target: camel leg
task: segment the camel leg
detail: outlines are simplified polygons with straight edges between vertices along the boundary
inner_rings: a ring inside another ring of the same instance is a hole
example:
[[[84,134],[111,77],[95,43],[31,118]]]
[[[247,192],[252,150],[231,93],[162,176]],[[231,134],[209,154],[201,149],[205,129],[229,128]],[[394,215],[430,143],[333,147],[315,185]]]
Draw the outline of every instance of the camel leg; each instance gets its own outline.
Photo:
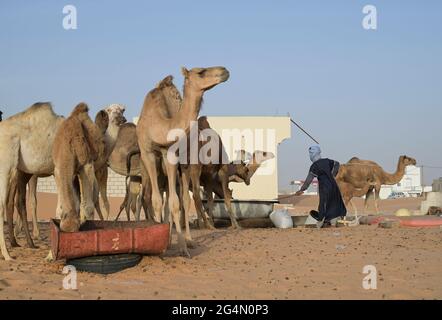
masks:
[[[176,191],[177,165],[170,163],[167,159],[167,154],[163,154],[163,160],[166,168],[168,180],[169,202],[169,210],[172,214],[173,221],[177,232],[179,249],[182,255],[190,257],[185,238],[182,233],[180,221],[180,202]]]
[[[143,208],[145,212],[146,221],[147,220],[155,221],[154,214],[154,210],[152,204],[152,188],[149,176],[146,169],[145,168],[143,163],[142,162],[140,163],[141,167],[141,171],[143,194]]]
[[[366,195],[364,203],[364,211],[365,213],[368,209],[369,199],[372,195],[372,189],[369,189]]]
[[[221,182],[223,190],[224,198],[225,205],[230,217],[232,225],[231,227],[235,229],[241,229],[240,225],[238,223],[235,215],[232,209],[231,202],[231,193],[228,187],[228,183],[229,179],[228,174],[223,170],[219,170],[219,175]]]
[[[183,203],[183,211],[185,231],[185,236],[187,243],[188,247],[194,247],[194,244],[191,237],[189,222],[189,214],[191,201],[190,196],[189,186],[190,180],[189,168],[187,167],[188,168],[183,168],[181,176],[181,186],[180,191],[182,195]]]
[[[33,233],[33,235],[34,239],[38,239],[40,235],[39,230],[38,224],[37,209],[37,189],[38,177],[34,175],[33,175],[28,183],[29,191],[29,199],[30,209],[32,213]]]
[[[37,248],[34,244],[30,233],[27,219],[26,202],[26,186],[32,177],[32,175],[20,172],[18,173],[17,186],[17,191],[18,193],[17,198],[17,202],[18,212],[23,222],[26,239],[29,247],[32,248]]]
[[[381,188],[379,187],[375,187],[374,194],[374,201],[376,214],[380,215],[378,214],[380,213],[379,206],[380,192]]]
[[[107,220],[109,219],[110,210],[110,206],[109,201],[107,195],[107,189],[108,171],[107,166],[102,167],[104,168],[99,169],[96,173],[96,177],[98,184],[100,199],[101,199],[100,206],[101,209],[104,214],[104,219]]]
[[[126,217],[127,215],[127,221],[131,221],[130,214],[130,210],[132,198],[131,199],[130,181],[130,177],[129,180],[126,181],[126,191],[127,199],[125,207]]]
[[[211,216],[207,217],[204,208],[202,201],[200,192],[201,192],[200,182],[201,170],[201,166],[191,166],[190,172],[192,184],[192,190],[194,202],[198,217],[198,219],[203,219],[205,227],[208,229],[215,229],[214,227],[213,220],[209,217]]]
[[[19,233],[20,232],[15,233],[13,223],[14,207],[16,196],[18,197],[18,191],[17,193],[18,188],[18,184],[17,177],[11,179],[9,187],[8,199],[6,209],[7,207],[7,217],[8,229],[9,239],[11,247],[20,247],[20,246],[17,242],[16,237]],[[19,230],[21,230],[22,222],[21,224],[21,219],[19,219],[20,215],[18,215],[17,220],[20,220],[20,225],[21,225]],[[17,212],[19,212],[19,209],[17,205]]]
[[[207,199],[208,213],[209,219],[211,219],[211,221],[214,221],[213,216],[214,200],[213,195],[213,191],[211,185],[206,185],[205,187],[205,191]]]
[[[152,203],[154,211],[154,220],[157,222],[161,222],[162,198],[159,190],[158,181],[158,172],[156,166],[156,159],[154,153],[148,152],[141,150],[141,158],[145,168],[146,168],[149,178],[152,189]]]
[[[140,189],[138,194],[136,198],[136,204],[135,217],[137,221],[140,221],[141,217],[141,210],[143,207],[143,189],[142,185],[140,185]],[[146,221],[148,216],[146,213]]]
[[[12,169],[6,168],[5,171],[0,172],[0,249],[3,256],[6,261],[11,261],[12,259],[7,249],[4,234],[4,218],[7,211],[7,204],[9,193],[9,186],[11,174]],[[3,159],[7,164],[8,159]]]
[[[94,210],[95,208],[93,199],[94,195],[95,174],[93,164],[89,163],[85,165],[81,169],[78,176],[79,178],[81,195],[80,210],[80,223],[83,224],[86,220],[93,219]]]

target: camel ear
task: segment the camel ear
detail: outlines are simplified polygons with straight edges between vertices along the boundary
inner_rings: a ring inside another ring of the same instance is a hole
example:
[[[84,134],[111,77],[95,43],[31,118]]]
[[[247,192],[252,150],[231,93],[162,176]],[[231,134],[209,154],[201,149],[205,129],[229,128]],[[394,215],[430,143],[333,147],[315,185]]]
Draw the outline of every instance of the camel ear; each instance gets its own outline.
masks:
[[[182,67],[181,70],[182,75],[185,77],[187,77],[189,73],[189,71],[184,67]]]

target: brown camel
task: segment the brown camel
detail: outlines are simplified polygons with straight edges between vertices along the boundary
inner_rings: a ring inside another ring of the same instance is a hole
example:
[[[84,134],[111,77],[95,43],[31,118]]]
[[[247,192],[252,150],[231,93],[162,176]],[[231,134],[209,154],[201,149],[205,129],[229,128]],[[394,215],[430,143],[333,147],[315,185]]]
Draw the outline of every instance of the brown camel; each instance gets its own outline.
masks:
[[[90,119],[88,113],[89,109],[86,104],[80,103],[75,108],[71,114],[65,121],[57,131],[54,141],[53,154],[54,166],[54,174],[58,192],[61,215],[60,229],[65,232],[74,232],[79,230],[81,224],[93,216],[95,195],[98,191],[96,182],[94,166],[101,167],[105,161],[105,140],[104,135],[109,123],[109,119],[106,112],[100,111],[97,115],[95,123]],[[75,200],[74,185],[74,180],[78,176],[81,194],[81,200],[79,214]]]
[[[187,138],[187,156],[187,164],[180,164],[182,176],[184,214],[186,229],[186,238],[190,240],[189,221],[189,216],[190,200],[188,190],[191,185],[194,202],[198,217],[198,224],[200,224],[202,217],[206,228],[213,228],[213,197],[214,181],[218,182],[217,187],[221,186],[225,205],[230,217],[233,228],[240,228],[231,206],[232,193],[228,186],[230,176],[235,175],[243,179],[247,186],[250,182],[249,177],[249,170],[241,160],[239,163],[230,163],[225,149],[219,136],[210,126],[206,116],[198,118],[198,127],[199,135],[207,134],[210,138],[203,141],[199,141],[198,148],[199,159],[197,163],[191,163],[190,159],[191,149],[190,135]],[[208,215],[210,220],[205,216],[200,191],[200,186],[202,186],[208,195]],[[208,149],[207,154],[203,154],[202,149],[213,141],[210,139],[216,139],[217,155],[211,155],[215,150]]]
[[[180,202],[176,190],[177,164],[169,162],[167,158],[168,148],[176,142],[176,140],[170,141],[170,131],[176,129],[188,131],[190,127],[191,121],[196,121],[201,107],[204,92],[229,79],[229,72],[223,67],[213,67],[211,68],[196,68],[189,70],[183,68],[182,71],[184,78],[184,97],[182,105],[178,112],[170,118],[164,116],[164,111],[167,107],[167,102],[160,90],[156,88],[150,92],[146,97],[137,127],[138,144],[140,148],[141,156],[142,161],[147,171],[152,187],[152,202],[155,213],[155,219],[159,222],[162,208],[162,199],[157,180],[159,168],[157,164],[157,157],[161,157],[166,170],[168,179],[169,201],[169,209],[172,215],[178,235],[178,240],[181,253],[189,256],[186,243],[181,231],[180,220]],[[186,138],[184,135],[180,138]]]
[[[50,103],[36,103],[26,110],[11,117],[5,120],[0,123],[0,151],[2,158],[0,173],[0,246],[3,257],[7,260],[12,260],[7,250],[4,238],[3,222],[5,213],[7,206],[8,197],[11,191],[12,180],[17,177],[17,172],[20,171],[29,174],[44,175],[48,175],[52,174],[54,166],[52,158],[52,143],[55,136],[55,132],[65,119],[55,114]]]
[[[336,181],[342,181],[351,184],[356,189],[363,189],[367,188],[367,184],[373,184],[368,190],[366,194],[365,204],[365,208],[368,209],[368,200],[372,193],[373,188],[375,192],[375,198],[374,200],[376,212],[379,213],[379,208],[378,203],[380,191],[382,185],[393,185],[399,183],[402,179],[405,173],[405,168],[410,165],[416,165],[416,160],[404,155],[399,158],[396,172],[392,174],[386,172],[375,162],[367,160],[361,160],[357,158],[353,158],[346,164],[341,165],[338,173],[336,177]]]

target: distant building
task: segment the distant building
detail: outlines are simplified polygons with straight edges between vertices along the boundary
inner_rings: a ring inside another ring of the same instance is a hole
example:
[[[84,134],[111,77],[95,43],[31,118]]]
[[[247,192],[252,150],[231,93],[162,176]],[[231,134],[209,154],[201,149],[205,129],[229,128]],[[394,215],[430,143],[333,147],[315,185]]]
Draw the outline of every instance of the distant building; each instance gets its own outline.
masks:
[[[432,191],[437,192],[442,192],[442,177],[438,178],[440,179],[435,179],[433,182],[432,187]]]

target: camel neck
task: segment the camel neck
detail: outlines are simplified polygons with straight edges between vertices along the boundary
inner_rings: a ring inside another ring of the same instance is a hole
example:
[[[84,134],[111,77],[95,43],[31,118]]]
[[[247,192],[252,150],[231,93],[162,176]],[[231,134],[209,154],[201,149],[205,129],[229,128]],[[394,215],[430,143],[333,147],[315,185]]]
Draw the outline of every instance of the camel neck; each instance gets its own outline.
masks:
[[[397,169],[395,173],[387,175],[387,183],[390,184],[395,184],[399,183],[402,179],[405,173],[405,166],[401,158],[400,158],[397,165]]]
[[[185,84],[183,92],[184,97],[183,98],[182,106],[178,112],[177,116],[179,123],[178,127],[183,129],[187,131],[190,126],[190,121],[196,121],[199,113],[202,101],[203,94],[203,90],[195,90],[187,84]]]
[[[253,176],[260,166],[261,165],[255,162],[253,162],[248,165],[249,173],[249,178],[251,178]]]

